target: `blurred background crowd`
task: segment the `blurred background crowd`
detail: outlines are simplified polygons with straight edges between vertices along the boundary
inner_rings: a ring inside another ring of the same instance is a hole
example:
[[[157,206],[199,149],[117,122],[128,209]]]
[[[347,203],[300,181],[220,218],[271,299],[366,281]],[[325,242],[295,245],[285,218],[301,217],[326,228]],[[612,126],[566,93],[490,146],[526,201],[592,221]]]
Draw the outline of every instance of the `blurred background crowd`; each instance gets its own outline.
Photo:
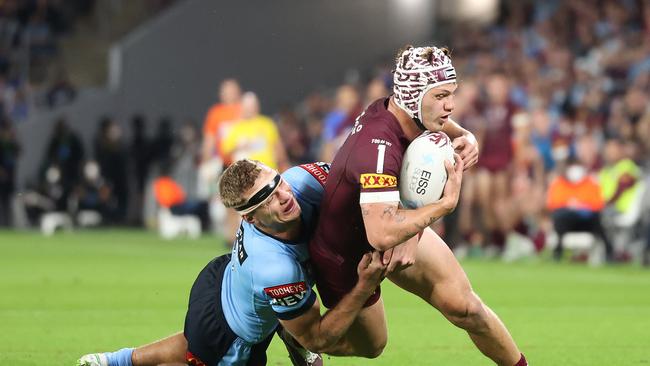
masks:
[[[495,17],[488,23],[440,22],[429,43],[449,48],[460,79],[452,117],[477,136],[481,153],[478,165],[465,173],[461,201],[454,214],[435,224],[438,232],[445,236],[458,255],[503,257],[509,260],[537,255],[545,250],[558,261],[567,256],[564,248],[572,248],[572,259],[614,262],[639,261],[650,265],[650,192],[650,1],[644,0],[497,1]],[[37,169],[22,184],[15,178],[20,154],[31,148],[30,141],[21,141],[13,130],[35,109],[56,107],[73,101],[78,90],[68,76],[58,46],[83,26],[108,40],[122,31],[106,31],[102,15],[109,6],[124,6],[123,2],[32,0],[0,1],[0,226],[46,228],[104,225],[158,226],[191,225],[177,220],[194,216],[204,231],[216,232],[229,242],[238,218],[213,200],[218,173],[233,160],[250,157],[280,170],[305,162],[331,160],[365,106],[391,93],[393,59],[387,56],[339,75],[340,85],[314,85],[299,98],[288,100],[273,111],[234,69],[215,86],[216,103],[203,109],[201,119],[135,114],[122,120],[107,114],[94,123],[95,136],[86,142],[62,114],[49,122],[52,131]],[[140,8],[138,19],[147,19],[175,1],[150,1]]]

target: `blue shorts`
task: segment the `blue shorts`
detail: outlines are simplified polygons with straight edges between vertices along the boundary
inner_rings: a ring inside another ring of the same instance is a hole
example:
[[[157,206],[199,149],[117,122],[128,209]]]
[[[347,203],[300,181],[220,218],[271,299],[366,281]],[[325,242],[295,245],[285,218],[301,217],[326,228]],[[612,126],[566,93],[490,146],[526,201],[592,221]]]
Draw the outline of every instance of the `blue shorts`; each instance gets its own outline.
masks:
[[[201,271],[192,287],[185,321],[184,334],[188,344],[187,360],[188,365],[201,366],[262,366],[267,364],[266,351],[274,333],[270,335],[260,343],[251,344],[238,337],[229,326],[223,314],[221,303],[221,287],[224,272],[230,261],[230,254],[215,258]]]

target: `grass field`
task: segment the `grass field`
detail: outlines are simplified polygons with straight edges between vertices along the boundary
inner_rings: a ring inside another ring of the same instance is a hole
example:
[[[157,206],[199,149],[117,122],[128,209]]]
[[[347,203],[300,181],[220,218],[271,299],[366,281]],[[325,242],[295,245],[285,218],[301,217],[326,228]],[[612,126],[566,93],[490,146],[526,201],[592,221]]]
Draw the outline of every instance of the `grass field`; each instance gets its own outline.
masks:
[[[64,233],[46,239],[35,233],[0,231],[0,365],[73,365],[80,354],[142,344],[182,329],[188,291],[199,270],[213,257],[226,251],[221,244],[207,237],[197,241],[161,241],[153,233],[120,230]],[[492,261],[464,261],[464,266],[477,292],[502,318],[533,365],[650,365],[650,271],[633,266],[591,268],[586,266],[540,262],[508,264]],[[465,334],[449,324],[436,312],[414,297],[387,283],[383,287],[389,325],[389,345],[379,359],[330,358],[326,363],[332,365],[491,365],[475,349]],[[281,344],[274,341],[269,351],[270,365],[289,365]]]

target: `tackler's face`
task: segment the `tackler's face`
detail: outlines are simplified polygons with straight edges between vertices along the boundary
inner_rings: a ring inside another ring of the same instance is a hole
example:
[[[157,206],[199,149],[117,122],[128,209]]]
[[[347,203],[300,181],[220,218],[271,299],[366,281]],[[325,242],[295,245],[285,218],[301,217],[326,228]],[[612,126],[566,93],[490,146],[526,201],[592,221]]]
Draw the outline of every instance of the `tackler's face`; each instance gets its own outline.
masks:
[[[278,172],[266,166],[260,165],[262,170],[254,186],[246,193],[247,201],[253,201],[261,199],[259,206],[252,212],[248,216],[265,227],[276,227],[292,223],[299,219],[301,213],[301,209],[289,184],[282,178]]]
[[[454,97],[454,93],[457,87],[457,83],[448,83],[431,89],[423,96],[421,106],[421,121],[427,130],[434,132],[438,132],[441,131],[444,125],[449,119],[455,107]]]

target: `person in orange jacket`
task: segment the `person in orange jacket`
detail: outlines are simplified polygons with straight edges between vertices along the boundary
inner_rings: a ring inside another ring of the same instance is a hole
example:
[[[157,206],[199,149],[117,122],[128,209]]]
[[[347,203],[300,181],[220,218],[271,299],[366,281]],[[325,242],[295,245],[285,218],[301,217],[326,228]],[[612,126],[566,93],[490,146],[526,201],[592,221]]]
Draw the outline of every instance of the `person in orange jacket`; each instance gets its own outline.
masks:
[[[200,219],[202,228],[204,230],[208,229],[210,221],[209,217],[208,202],[199,200],[188,200],[184,189],[174,180],[169,176],[163,173],[162,175],[155,179],[153,184],[154,194],[157,203],[162,207],[168,208],[173,215],[192,215],[196,216]]]
[[[602,195],[600,186],[597,180],[589,174],[584,166],[575,161],[569,161],[560,168],[560,173],[551,182],[547,194],[546,206],[551,213],[553,224],[558,236],[558,243],[554,251],[554,259],[561,260],[563,252],[563,238],[566,233],[577,231],[588,231],[604,242],[606,253],[606,260],[610,261],[613,257],[613,249],[610,241],[605,232],[601,222],[601,212],[606,204]]]

